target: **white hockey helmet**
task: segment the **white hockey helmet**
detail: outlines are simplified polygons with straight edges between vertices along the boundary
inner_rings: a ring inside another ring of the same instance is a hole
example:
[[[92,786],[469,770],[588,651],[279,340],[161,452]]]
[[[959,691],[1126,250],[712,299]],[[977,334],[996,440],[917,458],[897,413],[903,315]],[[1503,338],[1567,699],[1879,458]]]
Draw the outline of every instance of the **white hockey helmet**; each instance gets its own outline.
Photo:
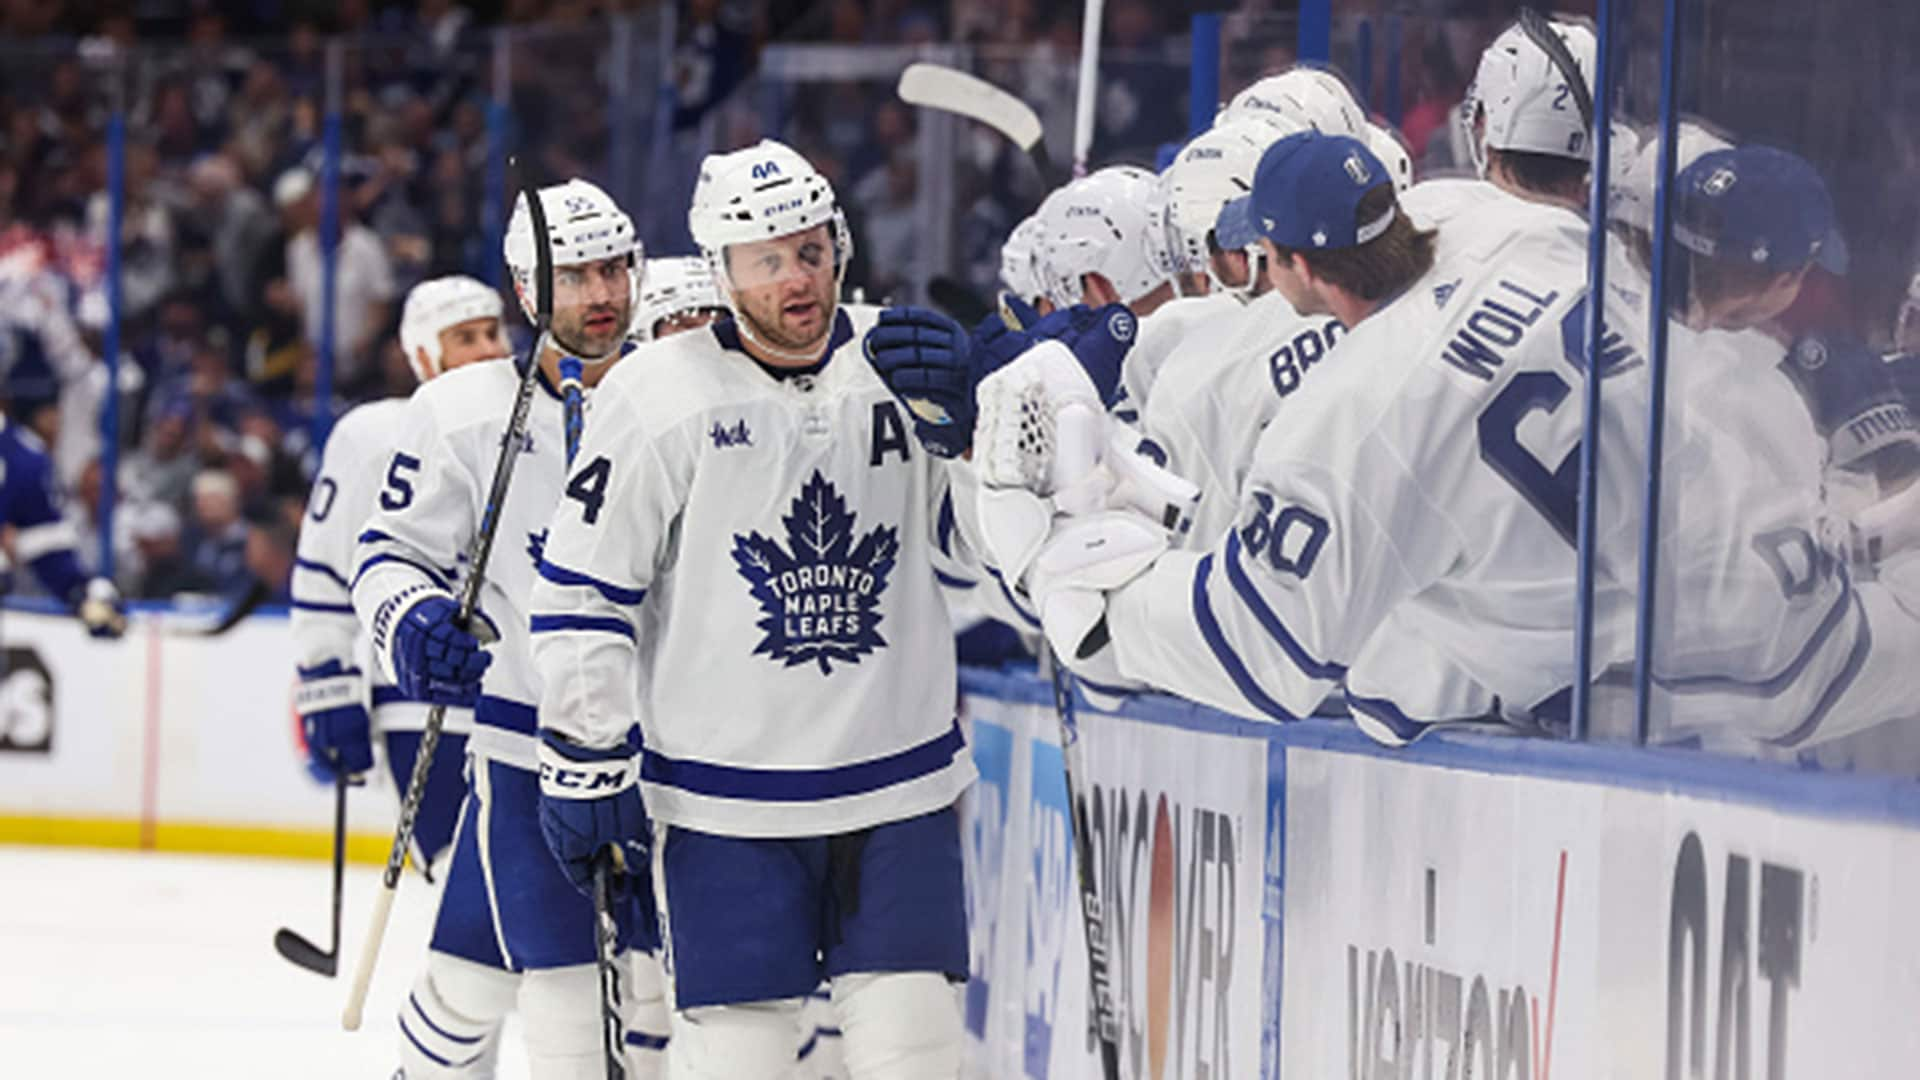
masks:
[[[1153,173],[1139,167],[1122,165],[1103,168],[1066,186],[1043,203],[1039,216],[1041,225],[1036,268],[1044,292],[1057,306],[1066,307],[1083,301],[1082,275],[1100,272],[1112,285],[1124,303],[1131,303],[1149,294],[1166,280],[1163,240],[1155,238],[1150,204],[1158,179]]]
[[[605,191],[588,181],[576,178],[537,190],[546,217],[553,267],[577,265],[625,256],[629,265],[630,305],[637,301],[643,248],[630,218]],[[522,311],[531,320],[537,308],[536,254],[531,216],[524,194],[517,196],[503,243],[505,260],[518,287]]]
[[[1181,273],[1204,272],[1209,264],[1208,238],[1224,204],[1250,192],[1254,173],[1265,149],[1282,136],[1306,129],[1274,112],[1271,120],[1248,117],[1223,121],[1188,142],[1161,178],[1168,205],[1167,223],[1170,242]]]
[[[1623,177],[1614,169],[1616,189],[1609,194],[1610,216],[1614,222],[1651,234],[1654,223],[1655,196],[1661,141],[1657,133],[1645,143],[1626,165]],[[1732,143],[1694,120],[1680,120],[1678,126],[1675,172],[1676,177],[1704,153],[1732,148]]]
[[[1235,95],[1216,118],[1216,125],[1238,119],[1266,119],[1277,116],[1288,121],[1289,131],[1311,129],[1322,133],[1364,138],[1365,114],[1349,87],[1339,76],[1328,70],[1302,65],[1274,75],[1262,78]]]
[[[724,309],[726,305],[706,260],[698,255],[647,259],[641,293],[635,316],[632,337],[640,341],[653,341],[653,329],[660,321],[679,315],[707,309]]]
[[[1391,177],[1397,194],[1404,192],[1413,184],[1413,167],[1410,152],[1398,133],[1390,127],[1368,121],[1363,139],[1368,147],[1387,169]]]
[[[1001,247],[999,263],[1001,280],[1007,291],[1028,304],[1044,292],[1035,269],[1036,251],[1041,226],[1038,211],[1016,225]]]
[[[724,255],[729,245],[772,239],[827,224],[832,234],[836,259],[836,282],[843,277],[852,253],[852,239],[830,183],[799,153],[779,141],[764,139],[753,146],[725,153],[710,154],[703,160],[688,216],[691,235],[713,268],[714,277],[729,298],[733,290]]]
[[[505,307],[498,292],[470,276],[453,275],[423,281],[410,290],[404,302],[399,327],[399,338],[410,367],[422,383],[440,374],[443,355],[440,337],[442,331],[467,321],[483,318],[502,319]]]
[[[1589,123],[1560,67],[1518,22],[1501,33],[1483,53],[1475,76],[1461,105],[1469,134],[1468,145],[1479,174],[1486,176],[1489,150],[1512,150],[1583,160],[1591,160]],[[1598,43],[1590,27],[1576,22],[1553,19],[1545,24],[1566,45],[1591,99]],[[1478,139],[1471,137],[1477,115],[1484,117],[1484,134]]]

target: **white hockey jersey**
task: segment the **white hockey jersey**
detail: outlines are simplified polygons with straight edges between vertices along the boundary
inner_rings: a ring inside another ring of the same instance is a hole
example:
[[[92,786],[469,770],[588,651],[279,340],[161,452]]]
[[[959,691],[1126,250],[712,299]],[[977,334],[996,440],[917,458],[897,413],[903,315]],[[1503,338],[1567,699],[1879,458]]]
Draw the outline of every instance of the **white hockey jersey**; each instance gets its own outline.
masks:
[[[338,418],[328,438],[300,532],[293,575],[290,623],[299,668],[312,669],[332,661],[361,670],[367,680],[368,706],[379,711],[376,721],[385,729],[413,729],[425,724],[425,705],[407,699],[371,656],[349,593],[356,545],[376,507],[394,437],[404,422],[407,398],[392,398],[361,404]],[[453,709],[446,714],[444,730],[464,733],[470,725],[471,710]]]
[[[1120,668],[1127,675],[1239,713],[1294,718],[1314,707],[1383,626],[1433,644],[1446,665],[1522,713],[1567,687],[1572,680],[1575,562],[1573,540],[1583,366],[1564,335],[1583,318],[1587,228],[1575,214],[1534,204],[1494,201],[1459,218],[1461,248],[1342,340],[1257,445],[1236,527],[1207,552],[1169,552],[1146,574],[1109,597],[1108,620]],[[1606,353],[1611,425],[1633,415],[1634,382],[1645,375],[1638,351],[1613,341]],[[1637,484],[1602,489],[1603,545],[1628,545],[1631,519],[1622,514]],[[1620,581],[1602,581],[1601,606],[1616,609],[1625,601]],[[1390,723],[1405,720],[1391,700],[1380,700],[1369,714]],[[1620,431],[1602,429],[1603,445],[1627,446]],[[1603,657],[1620,644],[1602,640]]]
[[[1694,331],[1675,323],[1669,326],[1668,452],[1663,473],[1662,536],[1652,661],[1651,728],[1655,740],[1696,739],[1710,748],[1778,754],[1920,711],[1913,702],[1911,664],[1920,654],[1920,624],[1885,585],[1862,577],[1831,544],[1835,513],[1823,482],[1828,446],[1784,367],[1786,346],[1764,332]],[[1622,672],[1608,680],[1616,691]]]
[[[1137,425],[1144,416],[1158,377],[1174,354],[1197,332],[1217,320],[1237,316],[1242,305],[1232,296],[1220,292],[1191,297],[1176,297],[1140,320],[1137,338],[1122,363],[1121,382],[1123,394],[1114,407],[1114,414],[1125,422]]]
[[[1278,291],[1271,291],[1243,305],[1226,297],[1233,309],[1217,311],[1207,322],[1193,326],[1165,365],[1141,420],[1143,433],[1151,446],[1146,452],[1201,489],[1191,528],[1181,543],[1188,548],[1208,548],[1231,527],[1239,506],[1239,493],[1260,434],[1312,371],[1316,370],[1345,328],[1329,316],[1301,317]]]
[[[878,309],[849,305],[838,314],[828,359],[816,373],[776,378],[741,350],[731,322],[650,344],[645,365],[617,368],[601,385],[565,496],[556,509],[533,603],[534,657],[542,682],[541,723],[589,745],[613,746],[637,717],[645,738],[641,776],[650,811],[663,822],[728,836],[832,835],[950,805],[975,776],[957,720],[954,645],[935,565],[964,550],[944,463],[927,455],[912,436],[909,418],[867,363],[861,343]]]
[[[456,596],[466,551],[478,528],[519,379],[513,362],[488,361],[459,367],[418,388],[397,417],[369,443],[381,452],[361,473],[375,491],[373,508],[358,535],[351,589],[352,605],[372,637],[372,650],[385,680],[392,682],[390,620],[378,619],[382,607],[408,590],[426,586]],[[548,523],[565,478],[561,399],[542,378],[531,403],[526,442],[516,464],[481,590],[480,609],[502,636],[485,677],[468,749],[474,754],[529,770],[537,768],[534,747],[536,693],[530,669],[527,606]],[[592,428],[594,393],[588,393],[587,427]]]

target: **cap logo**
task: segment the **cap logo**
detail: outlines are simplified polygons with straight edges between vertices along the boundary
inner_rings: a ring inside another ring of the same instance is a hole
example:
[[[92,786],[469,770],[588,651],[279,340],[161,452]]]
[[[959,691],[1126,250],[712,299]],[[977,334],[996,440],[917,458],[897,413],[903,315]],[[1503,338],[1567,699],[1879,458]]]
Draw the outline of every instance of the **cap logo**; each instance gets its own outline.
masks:
[[[1715,170],[1702,185],[1702,190],[1705,195],[1718,196],[1723,194],[1731,188],[1737,179],[1736,173],[1730,168],[1723,167]]]
[[[1344,168],[1356,185],[1368,184],[1371,174],[1366,164],[1357,153],[1349,153],[1344,162]]]
[[[1328,241],[1328,236],[1324,229],[1318,229],[1312,235],[1311,239],[1316,247],[1324,247]]]
[[[1263,231],[1271,232],[1275,227],[1275,220],[1270,217],[1262,217]]]
[[[754,165],[751,171],[751,177],[755,180],[762,180],[782,175],[775,161],[764,161]]]

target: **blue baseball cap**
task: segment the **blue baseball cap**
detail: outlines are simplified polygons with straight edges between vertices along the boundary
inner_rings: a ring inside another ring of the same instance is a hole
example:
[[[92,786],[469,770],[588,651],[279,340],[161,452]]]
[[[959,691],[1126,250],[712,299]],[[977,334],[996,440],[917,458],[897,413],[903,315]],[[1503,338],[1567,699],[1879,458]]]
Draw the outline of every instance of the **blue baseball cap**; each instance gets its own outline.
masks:
[[[1806,160],[1790,152],[1761,145],[1748,145],[1704,153],[1677,176],[1673,231],[1674,240],[1690,252],[1713,258],[1748,263],[1787,273],[1813,262],[1837,274],[1846,274],[1850,254],[1838,230],[1832,200],[1818,172]]]
[[[1255,171],[1250,194],[1224,204],[1216,222],[1216,240],[1226,249],[1242,248],[1263,237],[1282,247],[1305,250],[1335,250],[1359,246],[1381,234],[1392,223],[1396,210],[1392,207],[1372,221],[1359,221],[1359,203],[1366,194],[1382,184],[1391,184],[1391,174],[1365,143],[1351,137],[1304,130],[1276,141],[1264,152]]]

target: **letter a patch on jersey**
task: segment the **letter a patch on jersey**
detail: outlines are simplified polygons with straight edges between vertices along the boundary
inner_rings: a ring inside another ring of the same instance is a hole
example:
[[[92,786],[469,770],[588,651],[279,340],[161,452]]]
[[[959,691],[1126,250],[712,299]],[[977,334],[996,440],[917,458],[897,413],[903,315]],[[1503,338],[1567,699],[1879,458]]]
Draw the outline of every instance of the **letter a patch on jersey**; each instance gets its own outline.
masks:
[[[753,651],[790,667],[817,661],[824,676],[832,673],[831,660],[851,664],[888,643],[877,630],[882,617],[879,605],[899,550],[897,529],[880,525],[856,539],[856,519],[835,487],[816,470],[782,519],[787,545],[756,532],[735,535],[733,559],[765,615],[756,624],[765,634]]]

